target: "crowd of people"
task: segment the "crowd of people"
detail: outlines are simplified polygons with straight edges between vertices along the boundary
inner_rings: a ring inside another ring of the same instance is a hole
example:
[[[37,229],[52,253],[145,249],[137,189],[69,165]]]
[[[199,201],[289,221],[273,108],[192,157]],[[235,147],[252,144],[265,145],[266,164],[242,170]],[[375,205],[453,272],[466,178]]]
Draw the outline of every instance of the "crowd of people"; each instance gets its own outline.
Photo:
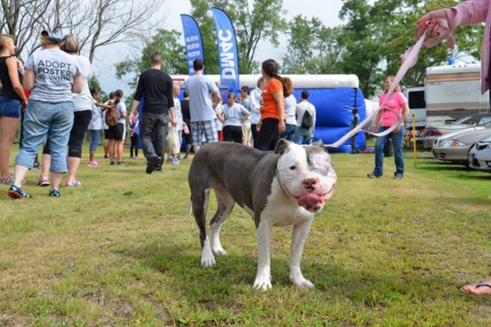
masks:
[[[130,139],[130,158],[137,160],[140,142],[146,162],[146,174],[161,170],[166,156],[169,163],[180,165],[183,136],[187,144],[183,160],[187,159],[191,151],[197,152],[206,143],[223,141],[240,143],[261,150],[272,150],[281,137],[299,144],[312,144],[317,115],[315,106],[309,101],[309,92],[303,89],[297,102],[292,79],[279,75],[279,65],[273,58],[263,62],[256,87],[251,89],[247,86],[221,93],[219,85],[203,74],[205,66],[203,60],[197,58],[193,63],[195,74],[185,81],[185,91],[181,102],[181,89],[163,69],[163,57],[158,53],[152,54],[149,61],[150,69],[140,74],[128,118],[122,89],[111,92],[106,103],[100,103],[101,92],[97,89],[90,90],[88,82],[92,74],[90,60],[78,54],[80,45],[74,36],[60,36],[44,30],[41,36],[42,51],[35,52],[27,60],[25,69],[15,57],[15,46],[12,37],[1,35],[0,72],[3,86],[0,98],[14,109],[4,110],[1,117],[0,168],[0,183],[12,185],[8,195],[12,198],[31,198],[22,188],[23,178],[36,162],[38,147],[43,145],[41,170],[38,186],[51,186],[49,196],[60,197],[59,187],[63,173],[67,173],[65,187],[82,186],[76,175],[81,162],[83,141],[86,133],[90,133],[89,159],[87,165],[91,167],[101,167],[95,156],[102,130],[104,130],[104,158],[109,159],[109,165],[125,167],[123,149],[126,133]],[[396,157],[396,178],[403,178],[402,146],[399,136],[404,132],[402,126],[388,135],[377,139],[374,171],[367,177],[380,178],[383,174],[383,148],[388,139],[392,139]],[[15,162],[14,174],[10,174],[8,165],[10,149],[22,111],[26,111],[22,127],[22,146]],[[408,115],[407,101],[397,88],[390,100],[381,95],[381,101],[403,116]],[[387,114],[382,110],[375,125],[384,130],[393,124],[393,113]],[[54,106],[60,111],[58,115],[47,117],[45,109]],[[357,127],[359,117],[355,108],[351,128]],[[354,136],[351,141],[353,153],[359,153]],[[384,85],[386,93],[392,82],[393,77],[388,77]],[[46,120],[40,123],[40,117]]]
[[[184,120],[191,132],[186,136],[186,159],[192,146],[196,153],[204,143],[226,141],[240,143],[262,150],[273,149],[281,137],[300,143],[304,142],[310,144],[313,140],[316,112],[315,106],[308,101],[309,91],[303,91],[304,96],[298,105],[293,93],[293,82],[288,78],[284,78],[279,75],[279,64],[273,60],[266,60],[262,65],[262,76],[258,78],[257,87],[251,90],[248,86],[242,86],[239,92],[227,91],[222,94],[217,84],[203,74],[205,66],[201,59],[196,59],[193,63],[195,74],[185,81],[186,91],[184,97],[189,103],[183,111]],[[311,118],[310,126],[297,127],[298,122],[302,121],[306,111]],[[224,103],[222,97],[226,94],[227,99]],[[288,116],[284,110],[288,108]]]
[[[92,73],[91,64],[87,58],[79,54],[78,40],[72,35],[62,36],[44,30],[41,36],[42,51],[35,52],[27,59],[25,70],[20,61],[15,58],[15,47],[13,38],[3,34],[0,39],[0,75],[3,85],[0,98],[10,109],[2,111],[0,118],[0,184],[12,184],[8,194],[13,199],[32,197],[21,187],[27,172],[37,164],[42,169],[38,178],[38,186],[50,186],[49,197],[59,197],[62,175],[66,173],[65,187],[81,186],[82,182],[76,176],[81,163],[83,142],[86,134],[90,134],[89,159],[86,165],[99,168],[102,164],[96,158],[96,151],[104,130],[104,158],[109,159],[109,165],[125,167],[123,148],[127,133],[130,140],[130,159],[138,159],[139,145],[147,162],[146,174],[162,170],[165,154],[169,163],[180,164],[180,153],[183,137],[186,143],[184,161],[188,158],[191,151],[197,152],[203,144],[221,141],[235,142],[261,150],[272,150],[281,137],[293,142],[310,144],[313,140],[316,121],[316,108],[309,100],[309,91],[303,90],[298,101],[293,94],[294,86],[290,78],[279,76],[279,64],[273,59],[262,62],[262,72],[254,89],[244,86],[235,92],[229,89],[221,93],[219,85],[203,74],[205,66],[201,59],[196,59],[193,63],[195,74],[186,80],[182,99],[180,86],[172,81],[171,76],[162,70],[163,58],[158,52],[150,56],[150,68],[140,75],[128,118],[122,89],[110,92],[108,101],[101,103],[101,90],[88,88]],[[14,174],[9,173],[10,146],[13,142],[21,116],[25,116],[21,128],[21,149],[15,161]],[[59,114],[48,117],[45,110],[54,106]],[[40,166],[36,157],[42,146],[42,158]]]
[[[281,137],[297,143],[312,143],[317,109],[308,101],[309,91],[303,91],[298,105],[293,93],[292,79],[280,77],[278,62],[267,59],[262,65],[262,73],[254,90],[244,85],[240,90],[220,92],[219,86],[203,74],[205,64],[200,58],[193,62],[195,74],[186,80],[184,96],[180,101],[181,90],[178,84],[173,83],[171,76],[162,70],[163,58],[158,52],[150,56],[150,68],[140,75],[128,118],[122,90],[112,91],[105,103],[101,103],[101,89],[89,89],[89,80],[92,75],[91,64],[87,58],[79,54],[79,41],[72,35],[61,36],[45,30],[41,34],[42,51],[36,51],[27,59],[25,68],[15,56],[14,38],[7,35],[0,35],[0,74],[2,85],[0,96],[2,107],[0,119],[0,183],[12,185],[7,194],[13,199],[32,198],[22,187],[24,179],[29,170],[36,166],[41,168],[37,185],[45,187],[50,186],[49,197],[60,197],[60,185],[66,172],[65,187],[74,187],[83,185],[77,176],[82,157],[82,146],[86,134],[90,135],[89,158],[87,166],[100,168],[101,164],[96,158],[96,151],[104,130],[104,158],[109,159],[109,165],[125,167],[123,148],[126,134],[130,139],[130,159],[138,159],[140,141],[143,154],[147,162],[146,174],[162,170],[165,154],[169,163],[180,164],[180,154],[183,138],[186,142],[184,161],[192,151],[197,152],[203,144],[221,141],[236,142],[262,150],[273,149]],[[21,126],[21,148],[15,160],[14,173],[9,172],[10,148],[22,116]],[[42,147],[42,160],[39,166],[37,154]],[[223,103],[224,95],[228,100]]]

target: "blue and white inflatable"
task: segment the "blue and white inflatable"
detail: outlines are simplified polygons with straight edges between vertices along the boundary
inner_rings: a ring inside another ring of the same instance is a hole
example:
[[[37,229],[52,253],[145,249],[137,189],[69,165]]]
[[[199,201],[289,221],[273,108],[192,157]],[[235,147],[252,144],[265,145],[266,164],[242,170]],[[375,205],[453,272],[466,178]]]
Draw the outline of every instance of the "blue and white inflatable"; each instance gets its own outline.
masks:
[[[350,128],[350,124],[353,117],[352,109],[357,107],[360,118],[360,122],[366,118],[367,114],[364,97],[359,87],[359,80],[356,75],[348,74],[346,75],[336,74],[330,75],[281,75],[292,79],[294,90],[294,94],[298,101],[303,90],[308,90],[310,94],[308,101],[312,103],[316,108],[317,119],[314,138],[322,140],[324,144],[332,144],[349,132]],[[258,79],[261,75],[240,75],[240,86],[247,86],[252,89],[256,87]],[[350,140],[348,140],[338,148],[330,148],[329,152],[351,152]],[[365,148],[365,136],[363,132],[359,132],[356,138],[357,147],[361,150]],[[188,76],[181,75],[173,77],[177,82],[181,82],[188,78]],[[206,75],[219,84],[220,80],[220,75]]]

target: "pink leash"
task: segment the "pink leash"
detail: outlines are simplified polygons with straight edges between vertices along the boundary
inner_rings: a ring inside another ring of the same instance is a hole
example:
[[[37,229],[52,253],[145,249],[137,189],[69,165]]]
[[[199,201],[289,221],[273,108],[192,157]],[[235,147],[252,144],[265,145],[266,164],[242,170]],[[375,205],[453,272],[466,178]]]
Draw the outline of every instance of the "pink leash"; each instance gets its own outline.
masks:
[[[395,88],[400,82],[409,69],[415,65],[418,59],[418,53],[423,46],[430,48],[445,39],[447,40],[447,46],[453,47],[454,41],[454,37],[452,31],[457,23],[459,13],[447,19],[437,19],[432,22],[428,22],[424,23],[427,27],[429,23],[438,24],[437,33],[439,34],[434,38],[430,39],[426,39],[426,30],[415,45],[409,48],[402,57],[402,64],[397,73],[394,79],[385,99],[389,99],[393,93]],[[343,144],[347,140],[357,134],[365,125],[371,121],[384,106],[383,102],[371,115],[367,117],[357,126],[339,140],[332,144],[326,145],[329,148],[337,148]],[[390,128],[379,133],[372,133],[374,132],[364,130],[364,132],[377,136],[383,136],[389,134],[398,126],[403,123],[401,116],[397,114],[398,119]],[[453,27],[449,27],[452,23]],[[455,12],[449,12],[452,14]]]
[[[389,99],[393,93],[396,87],[400,82],[406,73],[410,68],[414,66],[417,61],[419,51],[422,46],[426,36],[426,31],[414,46],[408,49],[403,57],[403,62],[397,73],[387,94],[386,99]],[[358,133],[365,125],[371,121],[384,106],[383,102],[378,108],[368,116],[354,128],[339,140],[332,144],[326,145],[326,147],[331,148],[337,148],[343,144],[346,141]],[[375,136],[383,136],[388,134],[394,130],[398,126],[402,123],[402,118],[399,114],[397,121],[389,128],[380,133],[373,133],[373,132],[364,130],[364,132],[371,134]]]

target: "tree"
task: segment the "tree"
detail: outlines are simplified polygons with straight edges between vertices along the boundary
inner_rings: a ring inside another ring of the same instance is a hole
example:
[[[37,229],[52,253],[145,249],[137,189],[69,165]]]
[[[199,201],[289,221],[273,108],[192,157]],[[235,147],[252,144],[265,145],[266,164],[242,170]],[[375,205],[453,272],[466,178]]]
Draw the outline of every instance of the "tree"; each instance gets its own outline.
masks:
[[[280,0],[231,0],[191,0],[192,9],[191,13],[199,24],[202,36],[205,55],[205,60],[207,73],[219,73],[214,19],[211,15],[210,8],[215,7],[220,8],[228,14],[234,26],[237,38],[239,63],[239,72],[245,74],[257,71],[259,63],[254,60],[256,53],[259,41],[268,41],[274,46],[279,46],[279,36],[285,32],[287,28],[285,17],[286,12],[282,7],[284,1]]]
[[[210,11],[210,3],[206,0],[190,0],[191,4],[191,14],[195,19],[199,25],[202,38],[205,67],[205,72],[208,74],[219,74],[219,65],[215,31],[215,24]]]
[[[448,7],[460,3],[455,0],[380,0],[370,4],[365,0],[345,0],[340,13],[340,18],[348,22],[344,27],[342,35],[339,39],[339,43],[346,46],[341,67],[343,73],[356,73],[360,79],[360,85],[366,97],[375,95],[376,91],[382,84],[385,75],[395,75],[401,64],[401,57],[408,47],[416,42],[414,38],[414,27],[417,21],[423,14],[435,9]],[[440,44],[432,49],[421,49],[417,65],[410,70],[402,83],[408,85],[423,83],[426,68],[446,61],[448,54],[444,44]],[[479,44],[482,37],[482,26],[459,27],[456,32],[458,51],[474,56],[479,53]]]
[[[88,82],[89,88],[89,90],[97,89],[100,90],[101,94],[101,102],[104,102],[107,97],[107,93],[102,90],[100,85],[99,81],[96,76],[92,75]]]
[[[164,2],[160,0],[148,0],[144,1],[130,0],[85,0],[81,1],[63,0],[1,0],[2,5],[1,32],[15,36],[18,52],[21,53],[25,50],[32,53],[39,45],[38,36],[43,29],[48,29],[59,34],[71,34],[78,38],[81,49],[87,50],[89,61],[93,61],[97,48],[116,43],[134,41],[138,35],[142,35],[155,28],[156,24],[161,24],[162,16],[157,23],[156,18]]]
[[[340,13],[340,18],[348,21],[338,39],[338,43],[345,45],[345,50],[342,55],[342,63],[340,66],[340,73],[353,73],[357,75],[360,81],[360,86],[366,98],[374,94],[376,87],[381,78],[381,69],[379,66],[382,60],[381,39],[377,37],[378,26],[388,21],[387,17],[379,18],[382,16],[372,17],[373,7],[364,0],[345,0]]]
[[[159,14],[161,7],[165,1],[157,0],[135,1],[137,0],[87,0],[85,6],[78,5],[78,10],[70,11],[71,15],[65,16],[66,9],[64,10],[61,5],[69,6],[66,3],[75,3],[68,0],[56,0],[55,3],[60,3],[60,6],[55,6],[52,17],[48,16],[44,23],[55,31],[58,30],[58,22],[60,19],[64,24],[59,30],[67,34],[77,35],[82,49],[87,47],[89,53],[88,58],[92,62],[94,58],[96,50],[101,47],[116,43],[136,41],[140,35],[143,35],[154,29],[163,20],[160,16],[158,21],[153,19]]]
[[[336,41],[341,31],[341,27],[331,28],[326,28],[316,16],[309,20],[301,15],[296,15],[289,25],[289,43],[286,53],[283,58],[282,72],[292,74],[331,74],[336,72],[336,67],[340,60],[343,47]]]
[[[39,21],[48,13],[52,0],[34,0],[30,1],[14,0],[1,0],[0,32],[4,34],[13,35],[17,49],[16,49],[18,57],[28,45],[32,43],[34,36],[39,35],[40,30]]]
[[[171,31],[160,29],[157,34],[152,37],[152,39],[146,42],[140,56],[132,58],[128,57],[125,61],[115,64],[117,78],[122,79],[127,76],[130,76],[130,80],[128,83],[132,88],[136,88],[137,80],[139,75],[150,68],[149,61],[151,55],[157,52],[161,54],[163,58],[163,64],[162,69],[170,74],[187,74],[187,61],[183,59],[186,55],[184,46],[179,42],[181,33],[174,30]]]

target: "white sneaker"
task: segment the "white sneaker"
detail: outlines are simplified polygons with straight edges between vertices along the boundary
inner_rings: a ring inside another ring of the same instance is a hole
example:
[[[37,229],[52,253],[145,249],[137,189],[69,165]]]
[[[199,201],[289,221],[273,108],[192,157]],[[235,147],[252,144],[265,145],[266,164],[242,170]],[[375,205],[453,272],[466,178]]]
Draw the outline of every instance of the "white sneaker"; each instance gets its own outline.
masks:
[[[67,180],[65,185],[66,187],[70,187],[81,186],[82,185],[81,182],[75,179],[69,181]]]

